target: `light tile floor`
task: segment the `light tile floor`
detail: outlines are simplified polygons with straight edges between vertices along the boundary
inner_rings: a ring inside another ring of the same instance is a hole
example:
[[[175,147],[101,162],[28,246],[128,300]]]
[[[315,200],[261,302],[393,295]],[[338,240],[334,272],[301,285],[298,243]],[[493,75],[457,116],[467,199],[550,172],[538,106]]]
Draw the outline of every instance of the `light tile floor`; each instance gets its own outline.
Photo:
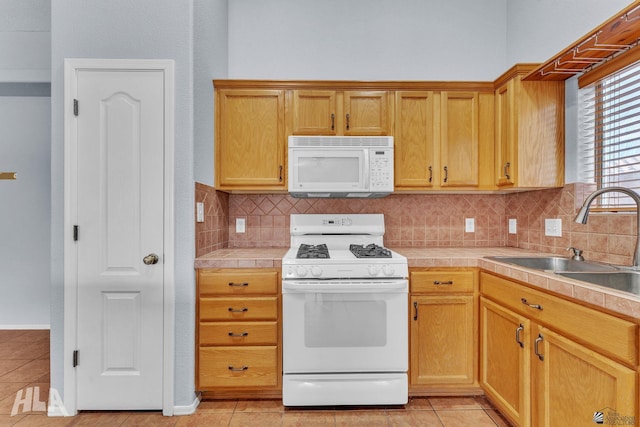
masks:
[[[284,408],[279,400],[252,400],[202,401],[195,414],[189,416],[163,417],[160,412],[121,412],[117,411],[83,412],[74,417],[47,417],[43,410],[23,411],[23,405],[16,415],[11,415],[18,391],[23,399],[28,388],[41,390],[39,401],[46,402],[49,386],[49,331],[0,330],[0,427],[9,426],[172,426],[180,427],[203,426],[211,427],[224,426],[234,427],[239,426],[263,427],[276,426],[368,426],[463,427],[510,426],[484,397],[412,398],[405,407],[307,408]]]

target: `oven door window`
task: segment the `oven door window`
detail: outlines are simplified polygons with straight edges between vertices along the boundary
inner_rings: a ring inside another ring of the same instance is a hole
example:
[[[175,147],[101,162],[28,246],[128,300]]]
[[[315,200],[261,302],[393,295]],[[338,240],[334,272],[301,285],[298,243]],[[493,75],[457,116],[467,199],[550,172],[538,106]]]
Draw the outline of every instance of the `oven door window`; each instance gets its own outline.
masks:
[[[304,332],[305,346],[313,348],[340,347],[384,347],[387,342],[387,305],[385,301],[358,300],[336,300],[332,298],[327,298],[327,294],[315,294],[313,300],[305,301],[304,314]]]
[[[378,293],[374,291],[362,293],[329,293],[320,292],[298,293],[283,293],[283,367],[286,373],[355,372],[406,372],[408,361],[408,293]]]

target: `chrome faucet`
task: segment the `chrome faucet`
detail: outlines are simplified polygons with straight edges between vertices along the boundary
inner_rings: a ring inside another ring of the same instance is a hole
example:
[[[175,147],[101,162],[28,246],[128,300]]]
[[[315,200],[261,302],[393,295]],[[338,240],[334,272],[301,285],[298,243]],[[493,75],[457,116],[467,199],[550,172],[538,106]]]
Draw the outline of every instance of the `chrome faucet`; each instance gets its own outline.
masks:
[[[613,192],[619,192],[627,195],[633,199],[636,204],[637,223],[638,227],[636,233],[636,245],[633,258],[633,267],[637,269],[640,267],[640,195],[634,191],[623,187],[609,187],[607,188],[603,188],[595,191],[587,197],[574,220],[577,223],[586,224],[589,213],[590,206],[595,198],[604,193]]]
[[[584,257],[582,256],[583,250],[574,247],[570,247],[566,249],[569,250],[571,250],[573,254],[571,258],[572,259],[578,261],[584,261]]]

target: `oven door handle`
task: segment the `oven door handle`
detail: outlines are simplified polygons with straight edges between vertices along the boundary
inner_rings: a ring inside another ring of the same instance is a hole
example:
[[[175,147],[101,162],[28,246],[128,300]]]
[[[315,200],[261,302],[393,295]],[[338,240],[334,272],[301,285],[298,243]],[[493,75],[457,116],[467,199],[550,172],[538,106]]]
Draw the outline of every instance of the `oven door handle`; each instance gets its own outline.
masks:
[[[283,281],[282,287],[283,293],[382,293],[408,293],[408,282],[403,279],[399,280],[379,282],[371,281],[329,281]]]

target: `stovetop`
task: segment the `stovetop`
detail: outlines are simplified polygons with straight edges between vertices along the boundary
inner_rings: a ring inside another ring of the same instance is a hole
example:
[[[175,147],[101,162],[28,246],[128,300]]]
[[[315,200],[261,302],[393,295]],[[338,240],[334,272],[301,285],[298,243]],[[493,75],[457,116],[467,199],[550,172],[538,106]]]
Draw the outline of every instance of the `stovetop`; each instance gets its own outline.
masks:
[[[282,260],[282,276],[283,280],[296,279],[341,279],[350,278],[355,279],[366,278],[404,278],[408,276],[408,263],[405,257],[384,247],[383,241],[384,229],[384,218],[382,214],[291,214],[291,246]]]

